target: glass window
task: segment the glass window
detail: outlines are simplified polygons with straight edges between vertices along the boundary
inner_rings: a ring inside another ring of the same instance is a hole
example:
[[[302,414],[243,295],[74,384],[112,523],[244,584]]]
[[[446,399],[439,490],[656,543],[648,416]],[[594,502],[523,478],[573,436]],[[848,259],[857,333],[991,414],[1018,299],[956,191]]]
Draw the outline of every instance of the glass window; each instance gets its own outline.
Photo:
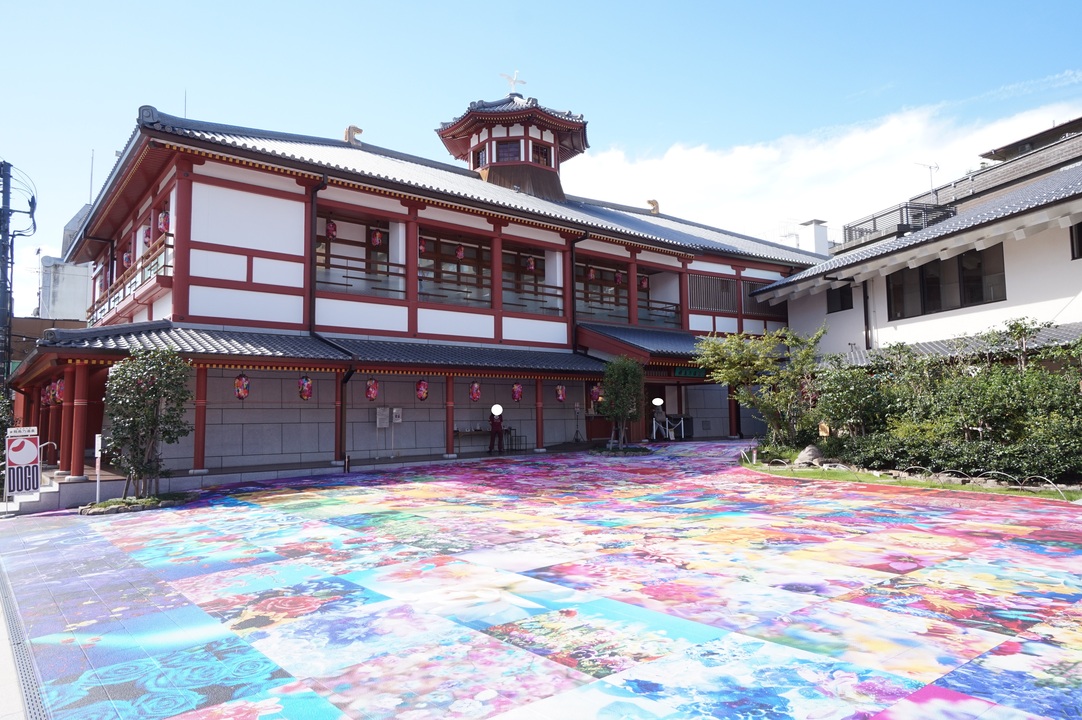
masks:
[[[887,279],[888,315],[891,320],[907,318],[992,302],[1006,300],[1002,244],[983,250],[970,250],[954,258],[942,261],[936,260],[917,268],[907,268],[889,275]]]
[[[827,312],[830,313],[853,309],[852,286],[847,285],[843,287],[828,289],[827,294]]]
[[[551,167],[550,154],[550,150],[549,146],[532,143],[532,163],[547,167]]]
[[[513,162],[521,160],[520,151],[520,141],[499,141],[497,144],[497,162]]]
[[[483,146],[474,152],[474,168],[480,168],[487,164],[487,148]]]

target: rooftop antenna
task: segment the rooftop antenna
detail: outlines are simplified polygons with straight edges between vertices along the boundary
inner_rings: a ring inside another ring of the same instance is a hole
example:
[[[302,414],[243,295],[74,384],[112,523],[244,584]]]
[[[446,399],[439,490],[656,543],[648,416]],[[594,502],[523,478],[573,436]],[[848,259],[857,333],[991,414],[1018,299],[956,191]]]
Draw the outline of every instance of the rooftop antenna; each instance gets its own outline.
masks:
[[[938,196],[934,187],[933,174],[940,169],[937,163],[928,164],[918,162],[914,163],[917,164],[928,169],[929,173],[930,189],[930,193],[934,204],[938,204]]]
[[[526,81],[517,79],[519,71],[515,70],[513,76],[501,73],[501,76],[510,84],[510,94],[517,94],[516,85],[522,85],[526,84]]]

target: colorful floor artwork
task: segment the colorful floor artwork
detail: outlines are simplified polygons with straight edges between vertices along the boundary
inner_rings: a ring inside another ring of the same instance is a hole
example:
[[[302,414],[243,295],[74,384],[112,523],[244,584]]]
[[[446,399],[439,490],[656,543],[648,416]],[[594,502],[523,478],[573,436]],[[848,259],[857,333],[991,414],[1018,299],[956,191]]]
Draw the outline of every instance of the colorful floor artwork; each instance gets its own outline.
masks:
[[[636,720],[712,718],[751,720],[1077,720],[1082,717],[1082,506],[1018,496],[772,478],[739,467],[739,443],[690,442],[655,445],[650,456],[620,459],[578,454],[506,457],[225,487],[178,508],[94,517],[65,512],[0,521],[0,564],[21,620],[12,640],[27,642],[48,714],[60,719],[376,719]]]

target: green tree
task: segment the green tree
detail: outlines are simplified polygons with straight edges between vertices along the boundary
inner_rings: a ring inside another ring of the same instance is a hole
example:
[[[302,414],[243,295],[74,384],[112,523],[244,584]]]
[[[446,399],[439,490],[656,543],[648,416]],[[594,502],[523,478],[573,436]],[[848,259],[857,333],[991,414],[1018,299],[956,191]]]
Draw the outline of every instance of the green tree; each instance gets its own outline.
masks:
[[[705,369],[714,382],[727,385],[739,402],[757,411],[767,425],[769,435],[768,442],[793,448],[814,420],[809,413],[816,400],[814,380],[819,363],[816,347],[826,330],[824,326],[811,336],[801,336],[786,327],[760,336],[736,334],[721,337],[710,335],[698,339],[694,363]]]
[[[111,367],[106,385],[105,412],[110,428],[106,446],[112,454],[116,467],[129,478],[123,495],[128,496],[129,485],[137,498],[159,492],[158,482],[162,474],[161,445],[175,443],[192,430],[184,418],[186,406],[191,398],[188,382],[190,367],[175,351],[169,350],[134,351],[131,356]]]
[[[610,361],[606,365],[603,383],[603,394],[599,406],[599,413],[612,422],[616,441],[619,447],[623,448],[627,442],[628,422],[637,420],[644,404],[643,386],[645,373],[642,365],[626,356],[621,356]]]

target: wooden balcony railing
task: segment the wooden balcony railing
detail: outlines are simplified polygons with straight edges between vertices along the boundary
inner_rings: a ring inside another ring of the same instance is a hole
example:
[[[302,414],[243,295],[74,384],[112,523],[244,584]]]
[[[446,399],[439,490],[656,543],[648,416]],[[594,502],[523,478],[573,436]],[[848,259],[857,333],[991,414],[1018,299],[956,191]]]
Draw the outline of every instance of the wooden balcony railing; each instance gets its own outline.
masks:
[[[160,276],[173,276],[173,253],[172,236],[167,234],[158,239],[155,243],[115,280],[105,292],[93,302],[87,313],[88,324],[95,324],[124,304],[144,285]]]

